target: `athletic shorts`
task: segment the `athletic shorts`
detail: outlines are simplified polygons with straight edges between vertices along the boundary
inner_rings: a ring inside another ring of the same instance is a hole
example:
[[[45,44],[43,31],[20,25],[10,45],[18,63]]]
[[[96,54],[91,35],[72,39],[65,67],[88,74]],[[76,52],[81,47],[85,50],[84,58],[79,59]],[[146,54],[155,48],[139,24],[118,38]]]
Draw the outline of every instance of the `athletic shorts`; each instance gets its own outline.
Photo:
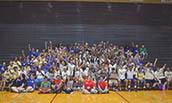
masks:
[[[145,79],[146,83],[153,84],[156,82],[158,82],[153,79],[146,79],[146,81]]]
[[[126,79],[120,79],[117,81],[125,82]]]
[[[147,82],[145,80],[141,80],[135,79],[138,81],[136,82],[142,83]]]
[[[112,84],[117,85],[118,81],[116,79],[112,80],[113,79],[109,80],[109,84]]]
[[[135,79],[127,79],[128,81],[131,80],[131,82],[134,82]]]
[[[161,79],[158,79],[162,82],[160,83],[163,84],[168,81],[164,78]]]

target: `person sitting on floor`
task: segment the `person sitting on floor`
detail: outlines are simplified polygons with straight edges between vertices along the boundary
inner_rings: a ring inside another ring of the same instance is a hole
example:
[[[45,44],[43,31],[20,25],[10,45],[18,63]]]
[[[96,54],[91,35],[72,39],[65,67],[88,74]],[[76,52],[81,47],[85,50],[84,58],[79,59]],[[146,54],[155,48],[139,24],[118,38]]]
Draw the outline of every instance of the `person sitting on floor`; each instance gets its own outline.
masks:
[[[64,92],[64,93],[71,94],[73,93],[73,88],[72,90],[73,86],[73,81],[70,77],[69,75],[66,80],[64,86],[64,90],[63,88]]]
[[[63,85],[62,80],[61,80],[59,75],[57,75],[56,78],[57,79],[53,81],[55,82],[51,85],[53,92],[54,93],[60,93],[62,90]]]
[[[32,74],[29,79],[28,79],[26,91],[29,92],[33,92],[35,89],[35,85],[36,83],[35,78]]]
[[[91,76],[86,77],[88,78],[83,82],[83,89],[82,93],[85,94],[96,94],[97,92],[95,85],[95,83],[91,80]]]
[[[14,92],[19,93],[23,92],[24,88],[24,87],[26,84],[25,75],[24,74],[16,78],[16,81],[15,79],[12,85],[11,90]]]
[[[100,77],[100,81],[98,83],[98,91],[101,95],[101,93],[105,94],[103,93],[108,93],[109,92],[107,84],[107,82],[103,80],[103,77]]]
[[[46,78],[45,76],[44,81],[41,82],[41,86],[39,90],[39,94],[42,93],[50,93],[51,89],[50,87],[51,83],[49,82],[47,76]]]

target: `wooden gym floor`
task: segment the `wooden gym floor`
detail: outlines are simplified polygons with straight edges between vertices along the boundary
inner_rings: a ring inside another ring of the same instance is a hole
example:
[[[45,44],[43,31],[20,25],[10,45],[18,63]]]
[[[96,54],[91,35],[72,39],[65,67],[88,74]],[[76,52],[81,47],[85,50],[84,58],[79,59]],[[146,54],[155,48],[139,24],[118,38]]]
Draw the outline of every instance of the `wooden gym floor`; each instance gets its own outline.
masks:
[[[85,95],[81,94],[81,92],[76,91],[72,94],[62,94],[64,93],[58,94],[38,94],[37,90],[33,93],[19,93],[21,94],[6,92],[7,91],[1,92],[0,93],[0,103],[172,103],[172,90],[168,90],[166,91],[143,91],[133,92],[135,91],[129,92],[123,91],[121,92],[117,91],[119,92],[110,91],[110,93],[108,94],[90,94]]]

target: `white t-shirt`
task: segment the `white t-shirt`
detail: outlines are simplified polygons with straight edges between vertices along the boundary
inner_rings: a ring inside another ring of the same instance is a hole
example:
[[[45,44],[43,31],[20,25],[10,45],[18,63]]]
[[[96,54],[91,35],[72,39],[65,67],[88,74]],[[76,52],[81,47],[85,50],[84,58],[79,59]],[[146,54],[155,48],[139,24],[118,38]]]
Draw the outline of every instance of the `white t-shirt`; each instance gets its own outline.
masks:
[[[130,71],[129,69],[127,72],[127,79],[133,79],[133,77],[135,73],[135,71],[133,70]]]
[[[37,79],[43,79],[44,77],[43,75],[45,75],[45,72],[43,70],[41,70],[42,74],[39,71],[36,71],[36,76],[37,76]],[[42,74],[44,74],[42,75]]]
[[[154,71],[150,70],[152,71],[148,70],[145,72],[145,79],[149,79],[150,80],[154,79]]]
[[[122,79],[126,79],[125,78],[126,69],[119,69],[118,71],[118,75],[119,79],[124,80]]]
[[[80,78],[81,76],[81,75],[80,71],[75,71],[75,77]]]
[[[109,66],[110,71],[109,69],[110,74],[112,72],[112,68],[116,69],[117,65],[115,64],[112,65],[111,63]]]
[[[63,70],[62,75],[62,76],[64,79],[68,78],[66,77],[70,75],[70,72],[68,71],[64,72]]]
[[[158,73],[158,71],[155,71],[155,77],[158,79],[166,78],[165,77],[163,73],[161,68]]]
[[[172,72],[170,71],[171,72],[165,71],[165,77],[168,79],[172,79]]]
[[[18,72],[20,77],[22,74],[26,75],[27,74],[25,70],[23,71],[20,70],[20,71]]]
[[[68,70],[71,74],[72,75],[73,75],[73,71],[75,67],[75,65],[70,63],[68,63]]]

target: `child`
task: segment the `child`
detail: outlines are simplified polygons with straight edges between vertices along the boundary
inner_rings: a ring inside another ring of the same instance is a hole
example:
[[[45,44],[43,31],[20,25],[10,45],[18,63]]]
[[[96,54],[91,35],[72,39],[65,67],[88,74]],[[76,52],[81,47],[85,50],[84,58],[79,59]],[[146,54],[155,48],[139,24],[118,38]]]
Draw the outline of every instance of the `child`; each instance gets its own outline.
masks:
[[[36,81],[35,83],[35,78],[32,74],[29,79],[28,79],[26,91],[29,92],[33,92],[35,89],[35,85]]]
[[[69,75],[66,80],[64,86],[64,90],[63,88],[64,92],[64,93],[71,94],[73,93],[73,88],[72,90],[73,86],[73,79],[72,81]]]
[[[141,68],[139,68],[137,74],[136,73],[137,85],[137,89],[140,89],[140,84],[143,84],[144,85],[143,89],[145,89],[145,87],[144,82],[145,84],[144,77],[144,73],[143,73]]]
[[[0,90],[2,90],[3,91],[5,87],[5,79],[1,73],[0,74]]]
[[[100,77],[100,81],[98,83],[98,90],[100,94],[102,93],[105,94],[103,93],[108,93],[109,92],[107,84],[107,82],[103,80],[103,77]]]
[[[98,92],[97,91],[95,88],[95,83],[91,80],[91,76],[88,76],[86,80],[85,79],[83,85],[83,89],[82,93],[85,94],[92,94],[90,93],[94,94]]]
[[[156,71],[155,72],[156,79],[158,80],[159,86],[160,91],[161,90],[165,90],[165,89],[167,82],[167,81],[164,75],[164,71],[166,64],[163,64],[165,65],[161,68],[158,67]],[[162,88],[161,89],[161,87],[162,87]]]
[[[157,84],[155,78],[156,80],[154,72],[151,67],[149,68],[146,67],[145,70],[145,75],[146,87],[147,89],[151,89],[151,86],[149,85],[153,85],[152,89],[153,88],[157,85],[155,84]]]
[[[121,82],[125,82],[125,90],[127,90],[127,88],[128,80],[125,79],[126,69],[122,67],[121,66],[118,70],[118,80],[119,90],[121,91],[122,90],[121,87]]]
[[[51,86],[50,81],[49,83],[47,76],[46,78],[45,76],[44,81],[41,82],[41,86],[39,90],[39,94],[42,93],[50,93],[51,89],[50,88],[50,84]]]
[[[172,80],[172,73],[170,69],[170,66],[169,68],[168,66],[167,71],[165,71],[165,76],[167,80],[167,89],[168,89],[170,84]]]
[[[53,91],[53,93],[60,93],[62,90],[63,85],[62,80],[61,80],[59,75],[56,76],[56,80],[54,80],[54,82],[51,87],[52,87]]]
[[[108,78],[109,80],[109,86],[112,87],[112,90],[117,90],[118,84],[118,76],[116,71],[113,67],[112,70],[112,72],[110,74]]]
[[[13,83],[11,88],[13,92],[19,93],[23,92],[24,88],[24,87],[26,84],[25,75],[24,74],[21,76],[16,78],[16,79]]]
[[[134,82],[134,90],[136,91],[137,90],[136,87],[136,80],[134,78],[135,72],[134,68],[135,70],[135,66],[132,65],[132,67],[131,65],[127,71],[127,75],[128,83],[128,90],[131,91],[131,83]]]

